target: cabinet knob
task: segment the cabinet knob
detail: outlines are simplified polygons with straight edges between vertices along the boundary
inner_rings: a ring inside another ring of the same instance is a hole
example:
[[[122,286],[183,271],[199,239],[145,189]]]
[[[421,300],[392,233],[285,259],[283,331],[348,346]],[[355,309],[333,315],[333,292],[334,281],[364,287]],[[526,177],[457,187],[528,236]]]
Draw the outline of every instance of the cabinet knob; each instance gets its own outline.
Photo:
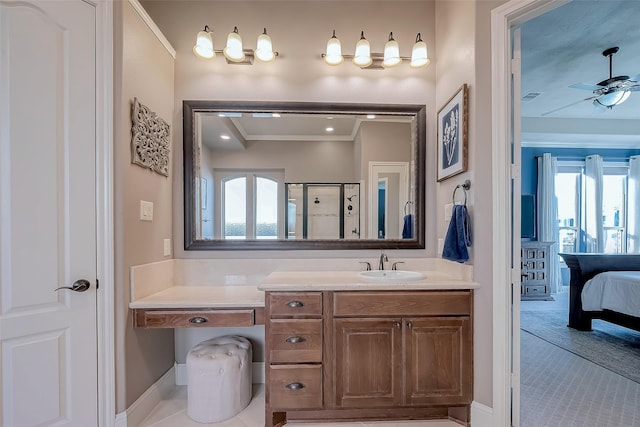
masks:
[[[189,322],[195,324],[199,324],[206,323],[208,320],[206,318],[202,317],[194,317],[189,319]]]
[[[285,387],[291,390],[299,390],[304,388],[305,387],[304,384],[303,384],[299,382],[292,382],[294,383],[287,384]]]
[[[303,307],[304,305],[304,303],[300,301],[295,300],[287,303],[287,305],[291,308],[296,308]]]
[[[393,325],[398,329],[402,328],[400,327],[402,326],[400,321],[394,321]]]
[[[294,344],[299,343],[301,343],[305,341],[305,338],[298,336],[292,336],[285,339],[285,342]]]
[[[407,321],[406,324],[408,328],[412,328],[412,323],[411,321]]]

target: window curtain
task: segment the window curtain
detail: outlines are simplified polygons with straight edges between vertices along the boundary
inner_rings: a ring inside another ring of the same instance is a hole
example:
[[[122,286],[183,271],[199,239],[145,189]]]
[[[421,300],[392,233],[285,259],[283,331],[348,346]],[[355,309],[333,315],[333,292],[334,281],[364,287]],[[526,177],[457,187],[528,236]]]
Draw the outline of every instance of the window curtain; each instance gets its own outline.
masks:
[[[628,242],[627,253],[640,253],[640,156],[630,156],[629,161],[628,190],[628,202],[627,206],[628,212],[627,222]]]
[[[551,293],[556,293],[562,290],[560,283],[560,274],[558,254],[559,240],[558,224],[557,201],[555,194],[555,178],[557,170],[557,159],[552,157],[550,153],[544,153],[543,156],[538,158],[537,208],[537,218],[538,240],[544,242],[554,242],[550,249],[549,264],[550,275],[549,280]]]
[[[604,252],[604,237],[603,210],[602,206],[603,200],[603,163],[601,155],[592,155],[585,158],[584,208],[583,211],[584,251],[588,253],[600,253]]]

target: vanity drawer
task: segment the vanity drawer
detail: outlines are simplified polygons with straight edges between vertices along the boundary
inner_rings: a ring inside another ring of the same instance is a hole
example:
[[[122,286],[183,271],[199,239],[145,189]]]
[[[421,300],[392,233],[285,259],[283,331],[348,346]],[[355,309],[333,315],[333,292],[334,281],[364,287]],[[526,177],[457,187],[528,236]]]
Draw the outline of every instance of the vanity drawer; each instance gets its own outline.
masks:
[[[271,316],[321,316],[322,312],[322,292],[268,292],[267,299]]]
[[[470,315],[472,306],[472,296],[471,291],[420,291],[368,292],[360,291],[356,292],[334,292],[334,316],[401,316],[424,315]]]
[[[213,327],[236,326],[253,326],[255,323],[255,313],[253,309],[228,310],[212,309],[183,310],[149,309],[136,309],[134,317],[135,326],[147,328],[168,328],[191,327]]]
[[[269,338],[269,361],[272,363],[295,363],[322,362],[322,319],[270,319],[269,324],[270,331]]]
[[[268,394],[270,402],[270,406],[275,409],[279,408],[294,409],[321,409],[323,405],[322,392],[322,369],[321,365],[270,365],[270,378],[268,384]]]

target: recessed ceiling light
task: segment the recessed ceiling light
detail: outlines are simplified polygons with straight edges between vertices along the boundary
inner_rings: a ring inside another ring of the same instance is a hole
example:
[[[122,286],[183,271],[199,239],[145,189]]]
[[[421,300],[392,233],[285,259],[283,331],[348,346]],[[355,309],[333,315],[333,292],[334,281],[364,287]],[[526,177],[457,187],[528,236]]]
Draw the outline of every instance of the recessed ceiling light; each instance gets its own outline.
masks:
[[[377,117],[373,114],[369,114],[365,117],[368,119],[374,119]]]
[[[334,128],[332,127],[327,127],[325,130],[328,132],[333,132],[334,130]]]
[[[278,113],[273,113],[272,117],[277,118],[278,118],[282,116]]]
[[[229,135],[224,134],[220,135],[220,137],[221,139],[227,141],[225,140],[229,140],[232,138]]]

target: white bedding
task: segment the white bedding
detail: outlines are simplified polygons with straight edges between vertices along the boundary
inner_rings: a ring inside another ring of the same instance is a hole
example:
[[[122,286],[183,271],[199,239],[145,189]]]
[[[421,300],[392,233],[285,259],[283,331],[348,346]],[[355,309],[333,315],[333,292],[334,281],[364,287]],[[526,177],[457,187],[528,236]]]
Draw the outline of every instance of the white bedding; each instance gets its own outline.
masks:
[[[612,271],[598,274],[588,281],[585,285],[582,292],[582,302],[583,310],[588,311],[600,311],[606,309],[636,317],[640,317],[640,271]]]

